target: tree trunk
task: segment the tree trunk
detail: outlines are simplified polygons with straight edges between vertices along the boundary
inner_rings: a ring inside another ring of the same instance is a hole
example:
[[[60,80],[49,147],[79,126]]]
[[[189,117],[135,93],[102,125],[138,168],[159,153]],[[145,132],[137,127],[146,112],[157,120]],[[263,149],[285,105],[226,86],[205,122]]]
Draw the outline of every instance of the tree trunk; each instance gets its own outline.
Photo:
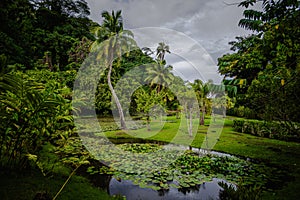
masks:
[[[51,54],[49,53],[51,52],[46,52],[45,55],[45,61],[46,65],[48,65],[49,70],[52,71],[53,71],[52,58]]]
[[[150,118],[151,117],[147,116],[147,130],[150,131],[151,131],[150,122]]]
[[[223,118],[226,118],[226,108],[222,108],[223,116]]]
[[[189,111],[189,136],[192,137],[192,108],[190,108]]]
[[[180,117],[181,111],[177,110],[176,113],[176,119],[180,119]]]
[[[121,129],[125,130],[126,129],[127,129],[125,121],[124,113],[123,112],[122,107],[118,98],[112,85],[111,80],[111,76],[113,61],[110,61],[109,64],[109,70],[107,78],[109,88],[112,94],[112,95],[117,107],[120,119],[121,127]]]
[[[202,116],[200,113],[200,125],[204,125],[205,123],[205,106],[203,106],[201,110],[202,112]]]

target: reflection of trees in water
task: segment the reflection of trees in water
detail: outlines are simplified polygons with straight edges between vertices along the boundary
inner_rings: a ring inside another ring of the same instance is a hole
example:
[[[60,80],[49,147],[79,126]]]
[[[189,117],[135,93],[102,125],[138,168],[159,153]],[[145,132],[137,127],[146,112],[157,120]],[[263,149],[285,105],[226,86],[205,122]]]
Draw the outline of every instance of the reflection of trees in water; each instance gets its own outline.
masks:
[[[89,166],[81,166],[77,172],[79,174],[89,179],[89,180],[94,186],[102,189],[108,192],[109,194],[109,185],[112,178],[112,175],[95,173],[96,174],[91,174],[87,172],[87,169]],[[96,160],[92,160],[90,161],[91,165],[90,166],[94,166],[97,168],[102,168],[100,167],[105,166],[104,164]]]
[[[185,195],[188,193],[192,193],[196,191],[200,191],[199,190],[201,186],[201,183],[200,185],[196,185],[188,188],[178,188],[177,190]],[[169,189],[162,189],[157,191],[159,195],[159,196],[163,196],[167,194],[169,191]],[[203,187],[205,190],[205,184],[204,182]],[[170,182],[173,183],[175,182]]]
[[[197,185],[187,188],[179,188],[178,191],[183,193],[185,196],[187,193],[196,192],[194,191],[199,191],[201,185]]]
[[[169,190],[167,189],[162,189],[157,191],[159,195],[159,196],[163,196],[169,192]]]
[[[94,186],[95,185],[97,187],[101,188],[109,193],[109,185],[112,178],[112,175],[102,174],[95,174],[90,176],[92,176],[92,178],[90,179]]]
[[[194,185],[196,186],[192,186],[188,188],[178,188],[177,190],[185,195],[188,193],[193,193],[191,192],[199,191],[201,185]],[[156,191],[158,192],[159,196],[163,196],[167,194],[169,191],[169,189],[164,189]],[[173,183],[175,182],[170,182]]]

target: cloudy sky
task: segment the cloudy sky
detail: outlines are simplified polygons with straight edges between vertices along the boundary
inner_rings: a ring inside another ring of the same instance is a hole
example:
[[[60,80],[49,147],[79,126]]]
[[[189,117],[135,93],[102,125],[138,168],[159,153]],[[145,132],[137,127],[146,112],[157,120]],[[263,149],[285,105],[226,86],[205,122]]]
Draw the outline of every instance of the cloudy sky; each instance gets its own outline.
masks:
[[[89,6],[91,10],[91,18],[95,21],[101,23],[101,12],[105,10],[109,11],[121,9],[124,22],[124,27],[127,29],[138,29],[146,27],[156,27],[165,28],[177,31],[184,34],[197,42],[211,57],[213,62],[217,63],[217,58],[230,51],[229,42],[234,40],[236,36],[244,35],[248,35],[249,33],[237,25],[242,16],[243,9],[234,5],[226,5],[226,3],[235,3],[240,1],[238,0],[156,0],[87,0]],[[174,51],[173,46],[170,41],[161,40],[164,42],[169,44],[171,52]],[[173,56],[171,64],[176,66],[175,57]],[[177,64],[181,62],[177,58]]]

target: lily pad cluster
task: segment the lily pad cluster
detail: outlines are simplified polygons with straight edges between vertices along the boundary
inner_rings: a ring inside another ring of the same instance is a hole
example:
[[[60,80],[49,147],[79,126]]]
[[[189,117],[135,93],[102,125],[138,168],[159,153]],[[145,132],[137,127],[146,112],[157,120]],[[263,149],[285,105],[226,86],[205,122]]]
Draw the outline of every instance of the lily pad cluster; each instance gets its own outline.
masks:
[[[131,144],[125,143],[126,144],[122,144],[118,145],[120,148],[126,151],[128,151],[136,153],[147,153],[156,151],[161,149],[162,147],[160,145],[156,144],[143,144],[135,143]]]
[[[180,189],[181,188],[199,187],[202,183],[211,181],[214,178],[219,178],[234,183],[240,183],[242,179],[246,184],[257,184],[264,185],[266,181],[266,176],[263,172],[259,170],[259,166],[248,161],[231,156],[219,156],[207,154],[197,154],[191,151],[186,151],[179,155],[178,154],[178,150],[170,151],[164,151],[162,147],[156,144],[123,144],[119,145],[113,150],[105,147],[103,144],[100,149],[107,151],[102,156],[106,161],[108,165],[97,169],[90,169],[90,172],[105,174],[112,174],[118,180],[131,180],[134,184],[138,185],[142,188],[151,188],[155,190],[167,190],[171,187]],[[166,161],[166,165],[161,164]],[[118,149],[122,151],[117,151]]]

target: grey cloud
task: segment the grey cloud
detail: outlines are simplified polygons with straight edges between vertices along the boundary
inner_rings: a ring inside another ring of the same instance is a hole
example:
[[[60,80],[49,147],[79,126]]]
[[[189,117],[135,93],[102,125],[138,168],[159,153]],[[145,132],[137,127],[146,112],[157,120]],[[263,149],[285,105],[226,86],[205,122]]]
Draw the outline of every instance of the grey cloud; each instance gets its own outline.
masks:
[[[124,24],[125,28],[130,29],[144,27],[163,27],[176,30],[186,34],[200,43],[212,56],[215,61],[221,56],[229,51],[229,47],[228,42],[234,40],[235,36],[248,34],[249,33],[238,27],[238,22],[242,17],[243,9],[236,6],[228,6],[221,0],[185,0],[128,0],[87,0],[91,9],[91,18],[97,22],[101,22],[100,13],[104,10],[117,10],[121,9],[124,20]],[[168,38],[160,38],[160,41],[168,42]],[[171,50],[178,47],[170,46]],[[228,0],[229,4],[232,0]]]

